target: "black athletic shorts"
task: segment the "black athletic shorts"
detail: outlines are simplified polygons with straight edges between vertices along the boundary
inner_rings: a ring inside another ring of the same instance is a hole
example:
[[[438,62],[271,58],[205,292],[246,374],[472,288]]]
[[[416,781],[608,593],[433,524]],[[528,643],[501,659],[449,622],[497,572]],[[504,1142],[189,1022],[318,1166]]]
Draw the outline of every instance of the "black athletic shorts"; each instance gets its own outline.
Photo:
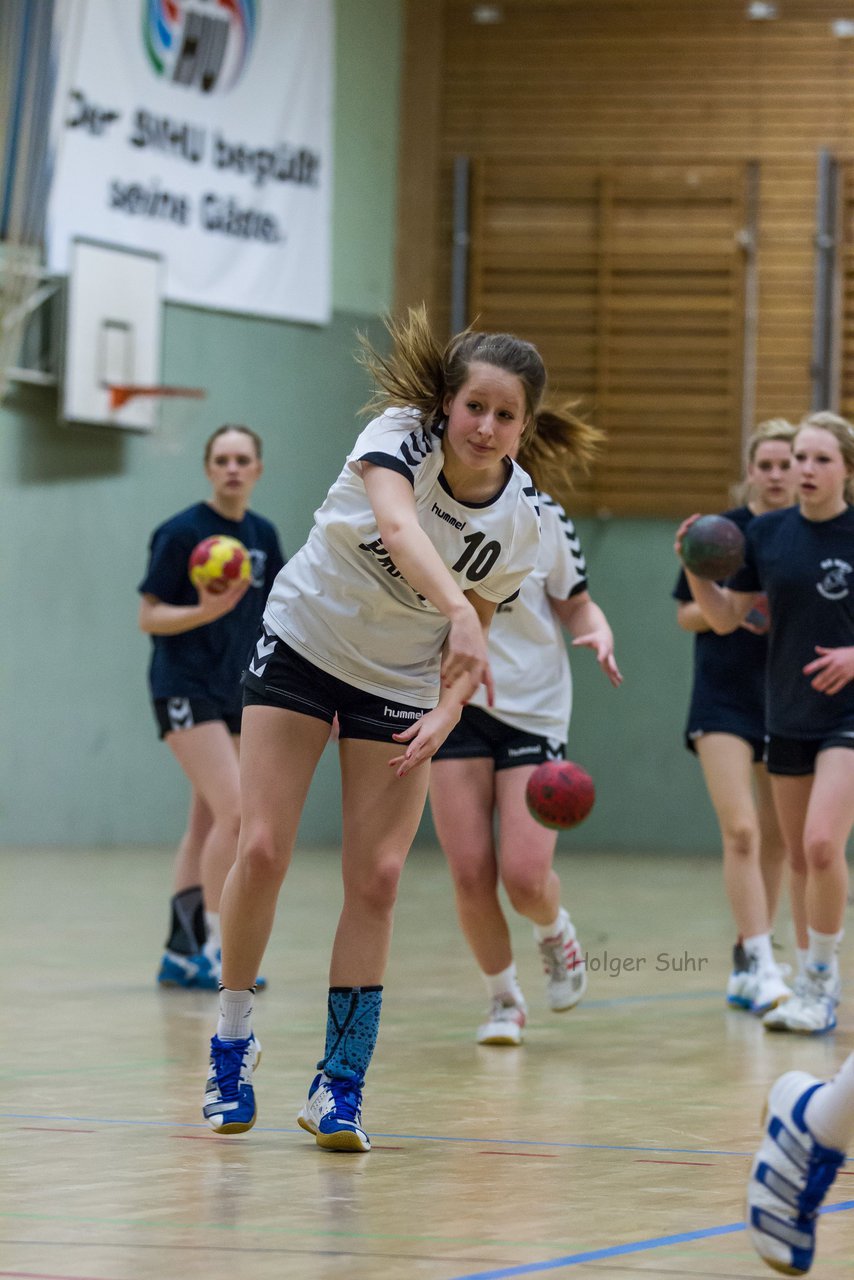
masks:
[[[242,707],[240,704],[227,706],[205,699],[182,697],[154,698],[153,707],[159,730],[159,736],[162,740],[168,733],[185,730],[206,722],[223,721],[231,734],[239,735],[241,726]]]
[[[684,741],[688,750],[696,755],[696,741],[707,734],[721,733],[740,738],[748,744],[752,751],[754,763],[762,763],[765,758],[766,746],[766,737],[756,737],[742,726],[735,726],[732,722],[716,724],[710,722],[702,728],[689,728],[685,734]]]
[[[434,756],[434,760],[485,758],[493,760],[496,771],[526,765],[537,765],[545,761],[565,758],[565,745],[555,740],[551,740],[511,727],[478,707],[467,705],[463,709],[460,721]]]
[[[340,737],[393,742],[392,735],[405,729],[425,715],[424,709],[398,703],[352,686],[312,664],[275,635],[263,628],[250,667],[243,675],[243,706],[266,705],[295,711],[324,720],[331,725],[337,712]]]
[[[766,754],[766,766],[769,774],[789,776],[807,776],[815,773],[815,764],[817,756],[820,752],[833,747],[854,748],[854,730],[850,733],[840,732],[828,734],[824,737],[811,739],[800,739],[781,737],[773,735],[769,737]]]

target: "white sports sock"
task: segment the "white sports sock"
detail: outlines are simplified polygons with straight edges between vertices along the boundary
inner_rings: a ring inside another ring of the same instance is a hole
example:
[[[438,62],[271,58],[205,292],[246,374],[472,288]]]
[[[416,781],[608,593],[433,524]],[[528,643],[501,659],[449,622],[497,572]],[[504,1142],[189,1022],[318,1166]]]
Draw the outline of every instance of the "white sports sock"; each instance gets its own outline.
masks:
[[[804,973],[806,968],[809,953],[807,949],[796,948],[797,961],[799,974]]]
[[[489,995],[493,999],[504,996],[510,996],[515,1003],[524,1008],[526,1004],[518,982],[515,963],[511,963],[505,970],[493,975],[483,974]]]
[[[247,1039],[251,1033],[251,1019],[254,1003],[254,990],[230,990],[222,988],[219,993],[219,1016],[216,1033],[219,1039],[225,1040]]]
[[[835,1078],[815,1092],[806,1105],[805,1120],[810,1130],[819,1142],[838,1150],[847,1150],[854,1136],[854,1053],[846,1059]]]
[[[562,932],[565,924],[572,925],[569,916],[565,909],[560,908],[557,918],[551,924],[544,926],[534,924],[534,930],[535,936],[538,942],[554,938]]]
[[[743,948],[748,957],[756,959],[756,968],[760,971],[777,967],[773,956],[770,932],[743,938]]]
[[[829,969],[834,963],[839,943],[842,937],[842,931],[831,934],[820,933],[812,928],[808,928],[809,946],[807,961],[808,967],[819,966]]]
[[[205,910],[205,923],[207,935],[203,951],[210,959],[215,959],[221,947],[220,913]]]

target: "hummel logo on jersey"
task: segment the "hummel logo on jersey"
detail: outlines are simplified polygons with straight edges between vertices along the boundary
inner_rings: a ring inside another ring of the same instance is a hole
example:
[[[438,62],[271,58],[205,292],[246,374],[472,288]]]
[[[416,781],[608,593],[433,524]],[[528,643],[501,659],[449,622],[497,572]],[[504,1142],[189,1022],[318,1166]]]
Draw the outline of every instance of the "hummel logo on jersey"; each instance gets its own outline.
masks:
[[[276,636],[269,633],[264,628],[256,646],[255,653],[249,667],[250,672],[258,676],[263,675],[266,665],[276,646]]]
[[[170,726],[174,731],[194,727],[194,721],[189,697],[173,697],[166,700]]]
[[[395,719],[417,721],[423,717],[423,711],[417,710],[412,710],[390,707],[384,704],[383,713],[384,717]]]
[[[513,758],[525,755],[529,755],[535,753],[539,753],[540,749],[540,744],[531,744],[533,745],[514,748],[508,748],[507,753],[508,758]]]
[[[449,513],[443,510],[434,502],[432,506],[432,513],[436,514],[442,520],[450,524],[458,530],[463,530],[466,526],[467,521],[459,521]]]

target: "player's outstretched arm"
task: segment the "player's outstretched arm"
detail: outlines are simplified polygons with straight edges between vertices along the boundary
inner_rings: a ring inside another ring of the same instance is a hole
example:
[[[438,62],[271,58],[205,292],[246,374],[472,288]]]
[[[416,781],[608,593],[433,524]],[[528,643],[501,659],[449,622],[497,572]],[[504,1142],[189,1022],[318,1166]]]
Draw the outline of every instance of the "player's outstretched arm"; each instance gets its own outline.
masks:
[[[551,606],[556,616],[572,637],[572,647],[591,647],[603,673],[614,687],[619,687],[623,679],[614,655],[614,637],[603,610],[591,597],[587,590],[565,600],[550,599]]]

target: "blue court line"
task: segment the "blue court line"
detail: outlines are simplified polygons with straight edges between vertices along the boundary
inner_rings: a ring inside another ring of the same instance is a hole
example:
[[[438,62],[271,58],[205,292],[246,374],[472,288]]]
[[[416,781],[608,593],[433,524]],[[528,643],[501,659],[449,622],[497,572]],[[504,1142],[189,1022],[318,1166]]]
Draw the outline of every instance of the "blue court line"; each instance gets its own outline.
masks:
[[[562,1142],[546,1140],[477,1137],[381,1132],[371,1130],[372,1139],[397,1139],[415,1142],[448,1143],[480,1146],[529,1147],[600,1151],[620,1151],[659,1154],[694,1154],[750,1158],[754,1152],[709,1149],[573,1142]],[[108,1126],[124,1125],[138,1127],[202,1130],[216,1137],[205,1122],[161,1121],[47,1114],[9,1113],[0,1111],[0,1120],[32,1120],[97,1124]],[[302,1129],[292,1126],[280,1127],[255,1125],[254,1133],[302,1134]],[[234,1144],[234,1139],[222,1137],[223,1143]]]
[[[599,999],[585,999],[582,1006],[578,1007],[578,1012],[594,1008],[610,1008],[630,1005],[714,999],[723,1003],[721,989],[717,989],[689,992],[675,992],[652,995],[639,995]]]
[[[739,1222],[690,1232],[680,1233],[573,1254],[546,1261],[484,1271],[457,1276],[452,1280],[505,1280],[509,1277],[523,1276],[566,1268],[582,1264],[656,1249],[667,1246],[736,1233],[745,1230],[745,1223]],[[821,1210],[822,1214],[854,1209],[854,1200],[839,1203]]]

